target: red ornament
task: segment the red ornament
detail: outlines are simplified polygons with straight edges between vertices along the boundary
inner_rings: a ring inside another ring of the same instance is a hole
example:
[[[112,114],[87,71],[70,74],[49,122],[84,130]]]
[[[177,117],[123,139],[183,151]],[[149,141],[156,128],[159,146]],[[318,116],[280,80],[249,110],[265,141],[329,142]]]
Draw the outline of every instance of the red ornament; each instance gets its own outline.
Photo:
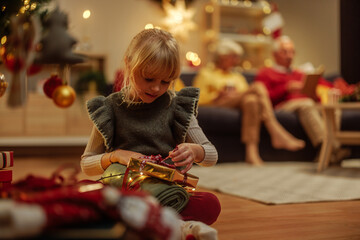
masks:
[[[11,54],[6,54],[3,56],[3,60],[4,64],[8,69],[9,70],[13,73],[19,72],[23,67],[24,69],[25,64],[24,60],[20,58],[15,57],[14,55],[10,53]]]
[[[37,64],[31,64],[27,69],[27,73],[30,77],[30,75],[34,75],[39,72],[40,72],[42,68],[41,65]]]
[[[62,79],[57,76],[59,75],[54,74],[48,79],[47,79],[43,86],[43,90],[45,94],[48,98],[52,98],[52,96],[56,88],[62,85]]]

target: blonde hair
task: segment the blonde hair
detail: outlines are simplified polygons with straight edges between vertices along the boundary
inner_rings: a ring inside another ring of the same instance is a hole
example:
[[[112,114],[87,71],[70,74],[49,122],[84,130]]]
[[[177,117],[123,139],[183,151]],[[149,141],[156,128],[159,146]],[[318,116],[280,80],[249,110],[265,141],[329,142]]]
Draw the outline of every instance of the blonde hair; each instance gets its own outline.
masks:
[[[163,30],[153,28],[155,29],[146,29],[137,34],[130,43],[125,53],[124,60],[125,64],[124,77],[124,81],[123,85],[124,89],[124,100],[133,104],[135,96],[131,96],[131,92],[132,90],[136,92],[136,88],[134,86],[134,82],[135,76],[139,76],[144,77],[149,75],[149,73],[155,78],[174,80],[180,76],[180,66],[179,47],[174,37],[170,33]],[[168,91],[172,93],[171,87]]]

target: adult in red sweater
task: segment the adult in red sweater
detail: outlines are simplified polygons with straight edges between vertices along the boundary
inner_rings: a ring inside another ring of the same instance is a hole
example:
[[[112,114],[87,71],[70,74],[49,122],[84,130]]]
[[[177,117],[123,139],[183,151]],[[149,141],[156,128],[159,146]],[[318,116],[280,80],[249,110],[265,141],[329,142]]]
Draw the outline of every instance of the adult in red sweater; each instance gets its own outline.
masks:
[[[314,147],[318,146],[323,141],[325,128],[319,112],[315,105],[315,101],[312,99],[301,93],[304,75],[301,71],[296,70],[291,67],[292,62],[295,55],[295,49],[293,41],[287,36],[281,36],[275,40],[273,51],[274,59],[276,63],[272,68],[265,68],[259,71],[254,81],[262,82],[267,88],[272,102],[277,110],[296,112],[303,127],[311,141]],[[334,146],[339,147],[338,143],[334,141]]]

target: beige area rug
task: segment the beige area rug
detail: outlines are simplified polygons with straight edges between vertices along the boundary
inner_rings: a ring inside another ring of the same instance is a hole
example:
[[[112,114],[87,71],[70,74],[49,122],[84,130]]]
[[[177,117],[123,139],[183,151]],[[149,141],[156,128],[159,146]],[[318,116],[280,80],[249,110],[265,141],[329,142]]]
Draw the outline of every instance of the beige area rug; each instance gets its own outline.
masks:
[[[283,204],[313,202],[349,200],[360,199],[360,169],[358,166],[354,167],[331,167],[320,173],[316,173],[316,163],[295,162],[277,163],[267,163],[263,166],[259,167],[255,167],[244,163],[225,163],[219,164],[213,167],[193,167],[190,172],[200,178],[198,185],[209,190],[216,190],[220,192],[234,195],[268,204]]]

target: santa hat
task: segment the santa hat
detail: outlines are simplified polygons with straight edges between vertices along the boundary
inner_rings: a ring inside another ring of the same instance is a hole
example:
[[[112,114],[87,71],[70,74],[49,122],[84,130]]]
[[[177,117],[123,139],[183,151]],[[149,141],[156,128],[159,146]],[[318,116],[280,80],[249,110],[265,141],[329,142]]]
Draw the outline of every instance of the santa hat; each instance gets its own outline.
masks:
[[[282,16],[278,9],[277,5],[275,4],[276,3],[272,4],[272,12],[262,20],[262,27],[268,29],[272,37],[275,39],[280,36],[281,36],[282,32],[282,28],[284,25],[284,21]]]

